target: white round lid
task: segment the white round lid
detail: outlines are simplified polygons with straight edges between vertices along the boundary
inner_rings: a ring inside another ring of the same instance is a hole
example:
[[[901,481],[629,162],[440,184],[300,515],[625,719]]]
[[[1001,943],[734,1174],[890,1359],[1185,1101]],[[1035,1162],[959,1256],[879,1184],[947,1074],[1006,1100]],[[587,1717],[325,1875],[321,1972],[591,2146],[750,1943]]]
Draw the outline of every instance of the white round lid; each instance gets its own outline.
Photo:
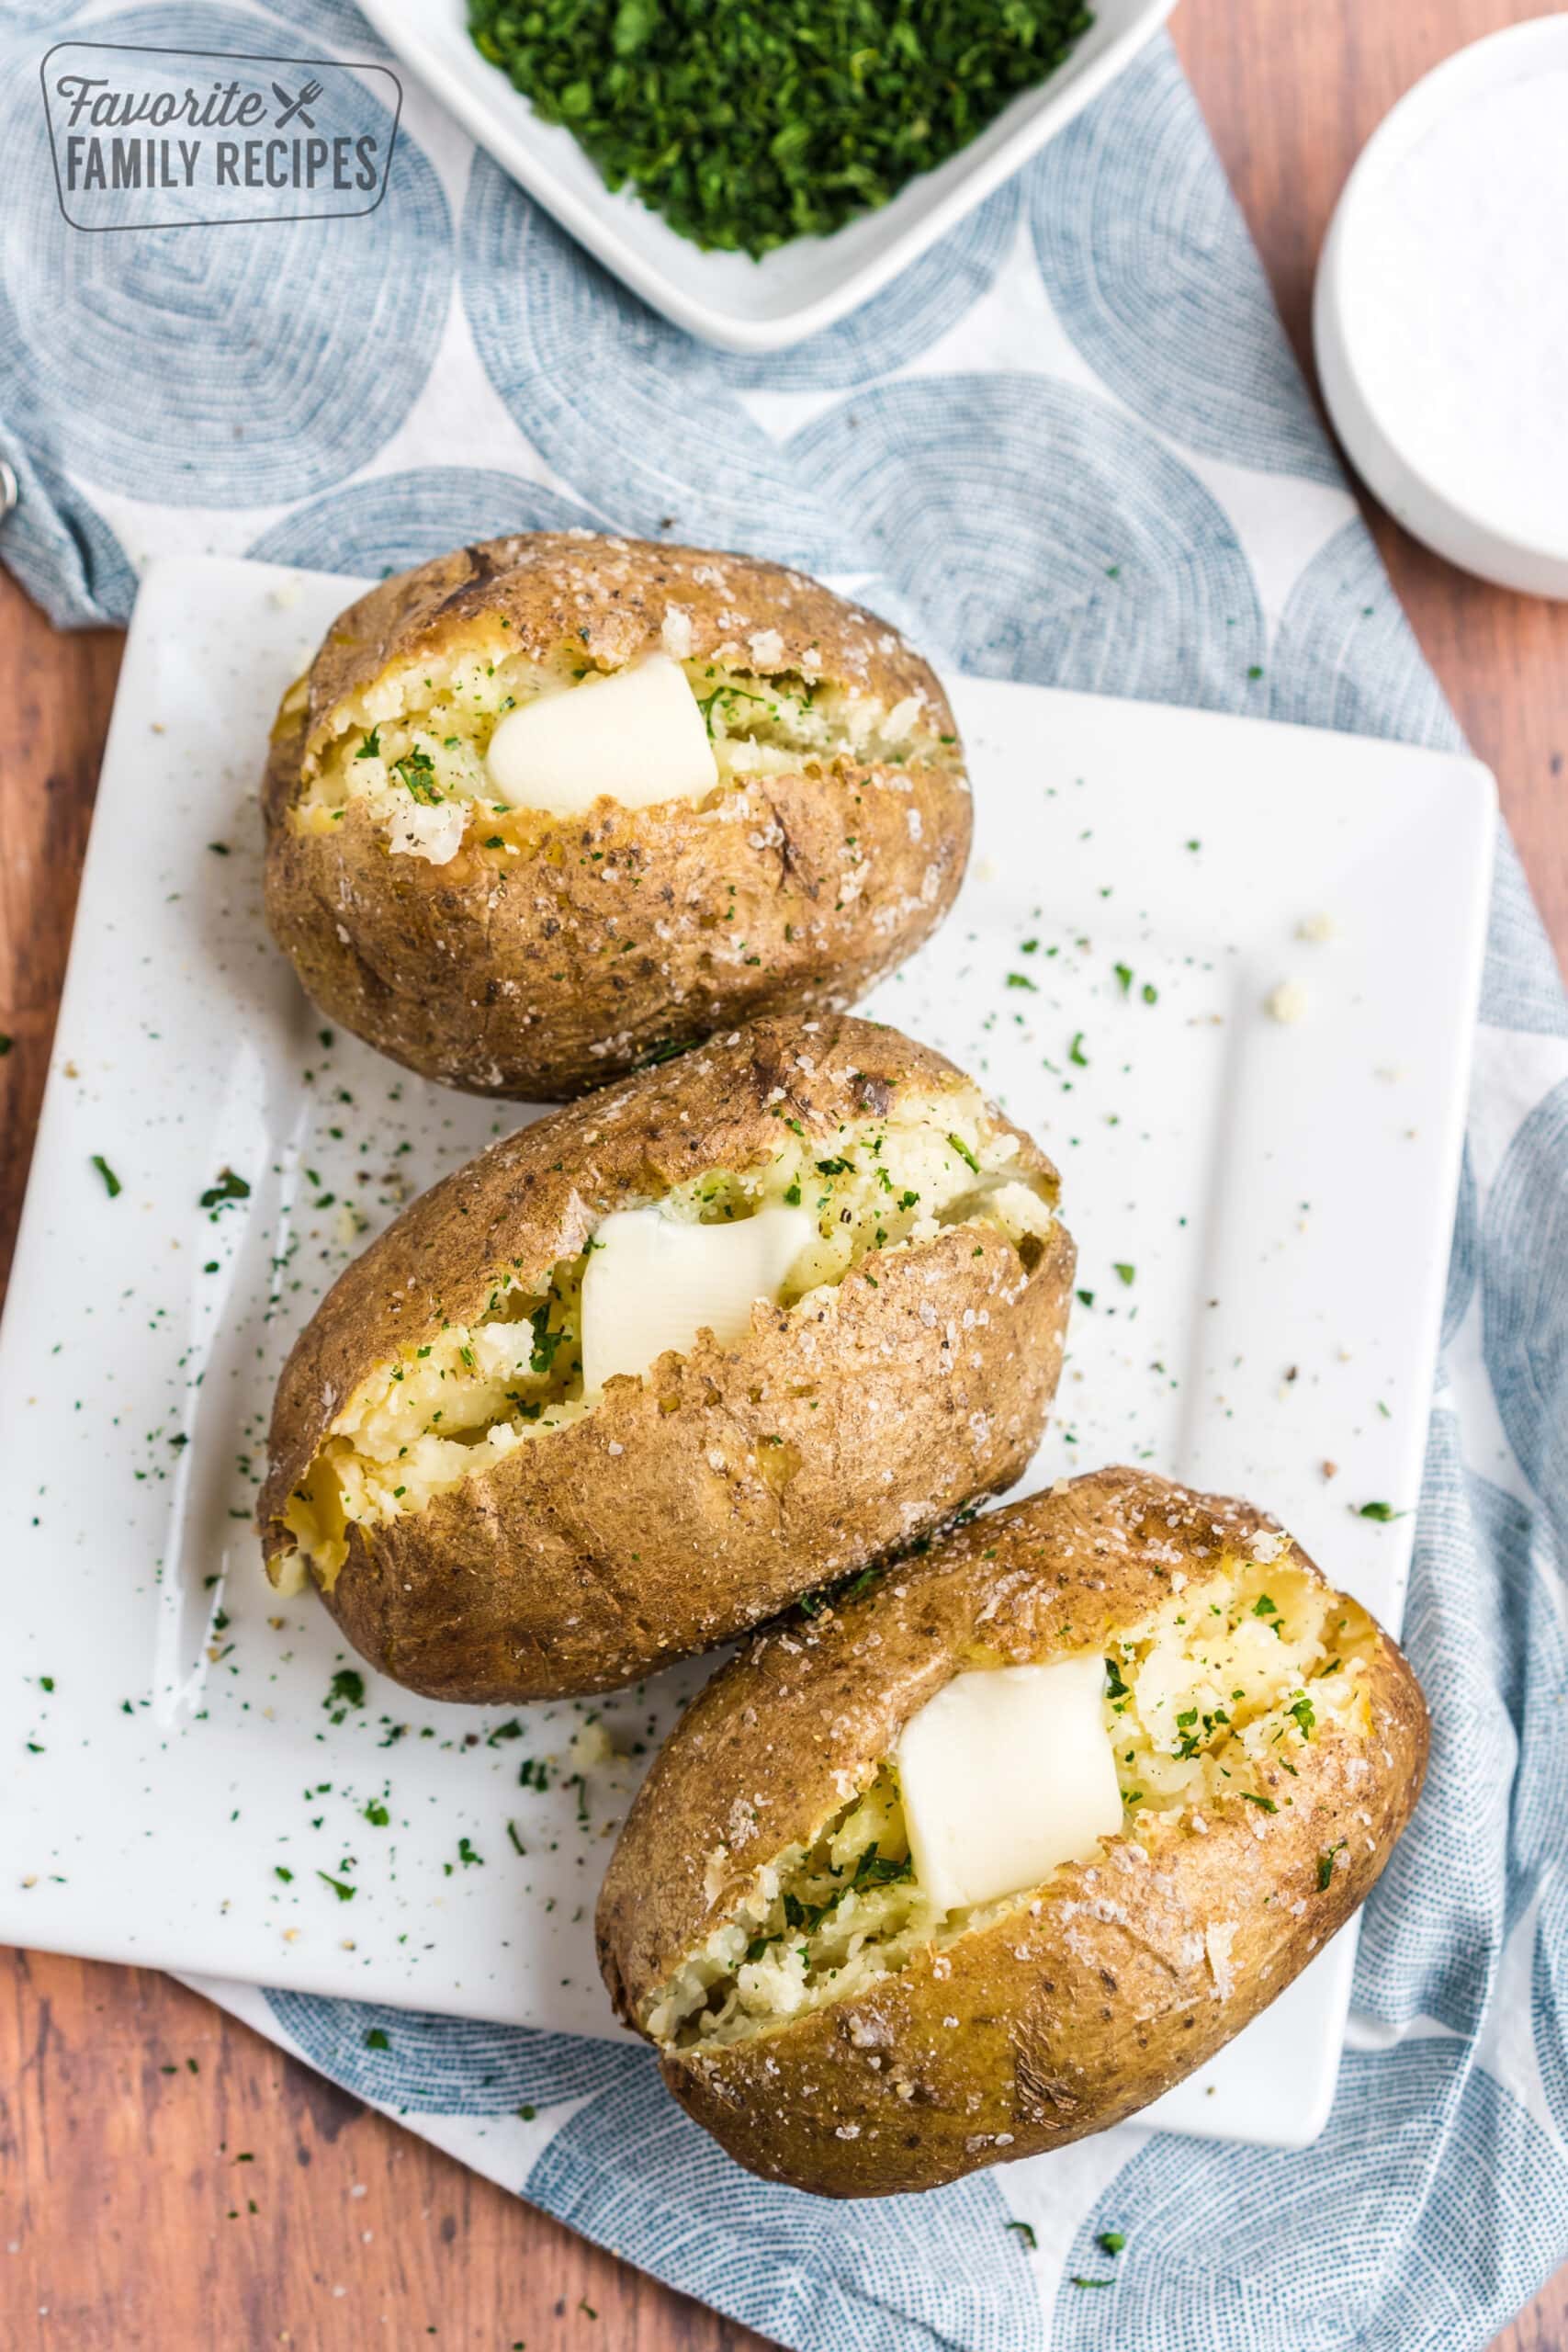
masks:
[[[1491,36],[1457,53],[1416,85],[1384,119],[1356,164],[1335,213],[1317,273],[1314,316],[1314,346],[1325,399],[1348,455],[1374,493],[1414,536],[1465,569],[1513,589],[1568,599],[1568,15],[1551,15]]]

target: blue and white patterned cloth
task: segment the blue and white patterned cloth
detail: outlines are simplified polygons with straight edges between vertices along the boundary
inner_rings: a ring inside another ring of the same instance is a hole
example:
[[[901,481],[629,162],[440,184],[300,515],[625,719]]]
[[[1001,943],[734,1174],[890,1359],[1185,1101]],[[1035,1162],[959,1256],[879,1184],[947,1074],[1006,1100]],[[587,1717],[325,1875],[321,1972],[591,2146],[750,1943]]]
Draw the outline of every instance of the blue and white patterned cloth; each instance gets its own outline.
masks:
[[[62,622],[124,621],[144,558],[199,548],[363,573],[410,564],[475,535],[575,523],[743,548],[840,577],[976,673],[1224,708],[1449,746],[1458,731],[1407,630],[1290,358],[1255,257],[1170,50],[1159,44],[1012,183],[857,315],[786,356],[739,360],[695,346],[619,288],[413,88],[385,204],[372,220],[85,236],[62,221],[44,146],[36,59],[62,32],[213,51],[381,55],[346,0],[161,0],[107,12],[72,0],[0,4],[0,151],[6,158],[0,276],[0,445],[23,485],[0,557]],[[1436,1717],[1429,1792],[1368,1910],[1350,2043],[1330,2127],[1306,2154],[1269,2154],[1129,2128],[920,2199],[836,2208],[742,2176],[669,2101],[645,2052],[560,2035],[401,2018],[388,2052],[366,2047],[378,2012],[308,1998],[213,1988],[230,2007],[344,2085],[615,2251],[803,2352],[1464,2352],[1483,2345],[1568,2251],[1568,1010],[1510,844],[1501,842],[1469,1137],[1405,1636]],[[1113,2263],[1093,2243],[1112,2227],[1128,2242]]]

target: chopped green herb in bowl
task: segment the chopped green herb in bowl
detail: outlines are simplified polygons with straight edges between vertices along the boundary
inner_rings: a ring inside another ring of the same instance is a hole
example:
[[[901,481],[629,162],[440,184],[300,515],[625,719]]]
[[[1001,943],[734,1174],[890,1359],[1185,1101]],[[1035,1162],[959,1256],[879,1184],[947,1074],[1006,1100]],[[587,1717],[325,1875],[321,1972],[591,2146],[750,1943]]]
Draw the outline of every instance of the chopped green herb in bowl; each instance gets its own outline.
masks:
[[[886,204],[909,181],[967,145],[1019,93],[1040,84],[1059,65],[1092,20],[1078,0],[791,0],[763,8],[742,0],[468,0],[468,28],[481,53],[504,71],[543,119],[570,127],[612,190],[628,185],[675,230],[702,246],[761,255],[797,236],[829,234],[853,217]]]

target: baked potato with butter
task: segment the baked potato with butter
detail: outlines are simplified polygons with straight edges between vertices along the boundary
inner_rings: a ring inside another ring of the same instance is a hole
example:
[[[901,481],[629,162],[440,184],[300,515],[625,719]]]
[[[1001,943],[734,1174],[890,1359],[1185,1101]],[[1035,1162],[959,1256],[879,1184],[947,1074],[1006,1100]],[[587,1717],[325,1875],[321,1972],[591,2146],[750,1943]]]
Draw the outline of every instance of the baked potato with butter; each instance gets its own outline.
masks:
[[[739,1020],[790,1009],[843,1009],[933,931],[960,886],[972,829],[968,786],[953,718],[934,673],[889,625],[797,572],[740,556],[569,532],[527,534],[468,547],[379,583],[334,621],[310,667],[282,698],[264,783],[269,924],[316,1004],[347,1029],[421,1074],[480,1094],[566,1100]]]
[[[1206,2060],[1284,1987],[1362,1902],[1403,1829],[1423,1781],[1428,1725],[1419,1688],[1395,1644],[1262,1512],[1130,1469],[1111,1469],[988,1514],[851,1591],[759,1634],[686,1712],[640,1790],[611,1862],[597,1914],[602,1970],[617,2012],[655,2043],[674,2096],[742,2165],[827,2196],[876,2196],[928,2188],[1007,2158],[1042,2152],[1123,2120]]]
[[[375,1665],[428,1696],[491,1704],[614,1688],[758,1623],[811,1587],[863,1566],[1016,1479],[1036,1448],[1057,1380],[1076,1251],[1058,1216],[1055,1169],[950,1062],[893,1030],[841,1015],[815,1020],[767,1019],[548,1115],[491,1148],[418,1200],[339,1279],[294,1347],[278,1384],[259,1518],[270,1574],[287,1590],[313,1575],[347,1638]]]

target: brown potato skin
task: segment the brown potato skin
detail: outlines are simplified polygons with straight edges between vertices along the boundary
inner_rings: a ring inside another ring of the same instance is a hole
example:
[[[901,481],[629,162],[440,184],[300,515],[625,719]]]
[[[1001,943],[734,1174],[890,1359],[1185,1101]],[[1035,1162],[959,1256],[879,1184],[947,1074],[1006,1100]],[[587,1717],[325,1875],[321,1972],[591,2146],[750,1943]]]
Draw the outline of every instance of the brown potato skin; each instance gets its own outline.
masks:
[[[403,1521],[350,1530],[348,1555],[325,1602],[349,1639],[378,1668],[430,1697],[490,1704],[609,1690],[720,1641],[950,1519],[973,1496],[1000,1491],[1020,1476],[1037,1445],[1057,1383],[1075,1260],[1072,1238],[1058,1225],[1032,1271],[996,1228],[967,1224],[855,1270],[805,1319],[759,1304],[747,1344],[727,1351],[707,1337],[686,1357],[664,1356],[645,1382],[613,1380],[591,1415],[528,1443]],[[600,1216],[711,1167],[753,1165],[777,1148],[780,1114],[827,1138],[846,1120],[884,1114],[904,1094],[969,1082],[941,1057],[890,1029],[848,1017],[768,1020],[549,1115],[497,1144],[422,1197],[339,1279],[294,1347],[278,1385],[258,1521],[270,1566],[294,1546],[280,1516],[344,1401],[373,1365],[479,1316],[503,1272],[526,1286],[581,1249]],[[997,1127],[1021,1138],[1017,1166],[1056,1197],[1056,1171],[1035,1145],[996,1114]],[[964,1330],[966,1310],[989,1317]]]
[[[1429,1724],[1420,1689],[1397,1645],[1384,1634],[1371,1684],[1373,1726],[1365,1746],[1321,1725],[1292,1780],[1276,1773],[1276,1815],[1235,1799],[1204,1809],[1209,1834],[1184,1836],[1154,1859],[1119,1839],[1100,1864],[1065,1866],[1032,1918],[1026,1904],[948,1945],[942,1974],[930,1949],[868,1991],[712,2052],[660,2048],[664,2077],[682,2105],[750,2171],[830,2197],[889,2195],[937,2186],[987,2165],[1051,2149],[1122,2120],[1206,2061],[1275,1996],[1364,1900],[1409,1817],[1425,1775]],[[1173,1546],[1195,1582],[1217,1544],[1279,1531],[1252,1507],[1120,1467],[1090,1475],[987,1515],[887,1572],[867,1594],[830,1613],[767,1629],[715,1678],[670,1737],[632,1808],[604,1881],[596,1921],[601,1966],[616,2011],[633,2026],[678,1959],[733,1911],[755,1868],[833,1815],[849,1786],[865,1786],[907,1720],[966,1663],[1029,1663],[1100,1644],[1168,1598]],[[1209,1923],[1235,1921],[1233,1991],[1221,1998],[1202,1943]],[[1342,1838],[1351,1860],[1318,1890],[1318,1860]],[[760,1812],[742,1801],[761,1790],[772,1799]]]
[[[315,1004],[347,1029],[420,1074],[470,1091],[534,1100],[566,1100],[636,1069],[651,1052],[771,1012],[846,1008],[934,931],[958,889],[968,854],[972,808],[953,715],[935,674],[886,622],[802,575],[755,559],[633,540],[539,532],[469,546],[378,585],[334,621],[310,667],[306,707],[278,716],[263,788],[267,922]],[[301,788],[301,763],[341,698],[369,684],[390,662],[460,641],[478,617],[504,618],[519,649],[547,656],[567,641],[606,671],[658,648],[670,605],[690,616],[693,657],[750,665],[749,637],[776,630],[784,650],[770,674],[799,670],[896,705],[913,693],[927,698],[922,731],[931,755],[892,765],[841,755],[795,773],[754,779],[727,797],[722,823],[679,801],[632,810],[603,798],[586,819],[528,820],[523,856],[486,849],[477,823],[448,865],[391,853],[364,806],[354,806],[330,834],[297,833],[287,814]],[[720,936],[758,960],[713,953]]]

